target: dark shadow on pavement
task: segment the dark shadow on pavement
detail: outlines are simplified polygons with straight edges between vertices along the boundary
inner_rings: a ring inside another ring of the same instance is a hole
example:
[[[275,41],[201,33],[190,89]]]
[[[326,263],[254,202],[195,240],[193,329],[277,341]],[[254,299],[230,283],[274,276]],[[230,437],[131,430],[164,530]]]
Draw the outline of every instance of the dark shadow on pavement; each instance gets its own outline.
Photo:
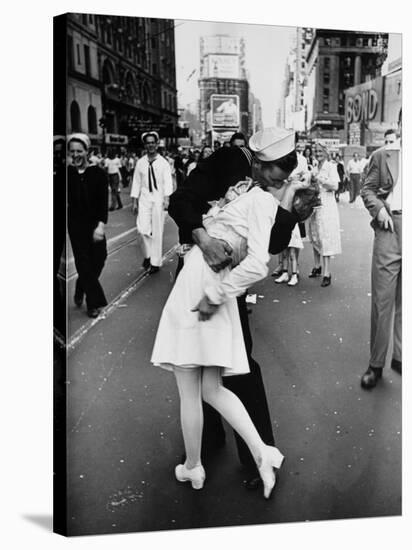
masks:
[[[52,515],[26,515],[21,517],[24,519],[37,525],[48,531],[52,532],[53,526],[53,520]]]

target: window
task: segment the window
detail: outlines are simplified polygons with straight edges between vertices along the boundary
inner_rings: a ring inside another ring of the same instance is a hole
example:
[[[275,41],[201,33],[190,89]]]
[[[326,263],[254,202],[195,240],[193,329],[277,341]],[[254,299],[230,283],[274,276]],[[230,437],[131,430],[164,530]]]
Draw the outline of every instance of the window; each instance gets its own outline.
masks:
[[[133,78],[131,74],[130,73],[127,75],[126,82],[126,95],[129,99],[133,100],[135,96],[135,86]]]
[[[152,65],[152,71],[155,76],[157,73],[157,65],[158,64],[154,63]]]
[[[73,132],[81,132],[80,113],[79,105],[76,101],[72,101],[70,108],[71,130]]]
[[[103,66],[103,83],[106,85],[112,84],[114,81],[114,74],[112,66],[110,62],[106,59]]]
[[[87,15],[83,15],[81,16],[82,18],[82,23],[85,25],[87,25]]]
[[[95,108],[93,106],[89,106],[88,111],[88,132],[91,134],[97,134],[97,117]]]
[[[74,67],[74,53],[73,38],[72,36],[68,36],[68,66],[69,70],[72,70]]]
[[[325,57],[324,60],[324,68],[325,70],[329,70],[330,66],[330,59],[329,57]]]
[[[341,91],[340,93],[339,91],[338,102],[338,113],[341,115],[343,115],[345,111],[344,97],[344,93]]]
[[[76,44],[77,58],[77,64],[80,65],[81,63],[80,46],[80,44]]]
[[[85,66],[86,68],[86,75],[90,75],[90,49],[88,45],[84,45]]]
[[[324,73],[324,78],[323,80],[324,84],[329,84],[330,82],[330,75],[331,74],[327,73],[325,75]]]

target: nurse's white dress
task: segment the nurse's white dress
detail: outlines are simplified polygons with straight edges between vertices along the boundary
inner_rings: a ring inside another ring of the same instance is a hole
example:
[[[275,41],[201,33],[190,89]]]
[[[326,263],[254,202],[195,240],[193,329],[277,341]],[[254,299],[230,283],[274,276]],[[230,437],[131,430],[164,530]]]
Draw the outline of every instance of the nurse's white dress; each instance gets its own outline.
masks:
[[[313,213],[309,219],[309,237],[314,249],[322,256],[333,256],[341,253],[340,221],[338,208],[336,203],[335,192],[338,188],[339,184],[339,176],[337,171],[336,164],[329,161],[324,161],[321,168],[314,169],[313,173],[317,175],[320,188],[320,192],[321,206],[315,208]],[[328,188],[332,185],[333,189]]]
[[[245,292],[250,285],[262,279],[267,275],[269,258],[268,249],[271,230],[274,223],[279,201],[266,191],[254,186],[251,190],[239,196],[222,207],[214,207],[202,221],[210,236],[225,240],[233,249],[233,260],[232,268],[226,268],[217,274],[208,266],[199,247],[195,246],[186,254],[184,265],[169,296],[162,313],[151,359],[152,363],[169,370],[175,365],[189,368],[195,366],[218,366],[223,368],[222,375],[235,375],[248,373],[249,369],[236,298]],[[199,322],[198,313],[193,311],[205,294],[213,304],[220,304],[215,314],[207,321]]]

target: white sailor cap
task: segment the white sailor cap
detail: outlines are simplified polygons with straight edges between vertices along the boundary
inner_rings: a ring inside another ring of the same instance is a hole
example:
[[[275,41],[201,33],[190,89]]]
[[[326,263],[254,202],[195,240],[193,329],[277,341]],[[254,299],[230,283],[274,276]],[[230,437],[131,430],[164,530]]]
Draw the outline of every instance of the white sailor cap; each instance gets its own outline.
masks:
[[[74,133],[70,135],[69,134],[67,142],[68,144],[73,140],[81,142],[85,147],[86,149],[90,149],[91,143],[90,139],[88,135],[83,133]]]
[[[249,141],[249,147],[254,153],[257,159],[266,162],[275,161],[295,150],[295,131],[276,127],[272,127],[270,128],[266,128],[252,135]]]
[[[156,138],[156,142],[159,142],[159,134],[155,131],[147,131],[149,132],[144,132],[141,137],[142,142],[144,142],[145,137],[151,135],[152,135]]]

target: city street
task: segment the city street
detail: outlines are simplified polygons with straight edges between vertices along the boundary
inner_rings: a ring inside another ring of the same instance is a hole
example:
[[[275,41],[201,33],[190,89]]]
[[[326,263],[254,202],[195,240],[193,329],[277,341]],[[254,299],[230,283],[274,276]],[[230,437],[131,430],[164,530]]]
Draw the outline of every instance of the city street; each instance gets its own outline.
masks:
[[[107,229],[109,255],[101,279],[110,305],[98,319],[90,319],[72,304],[75,271],[69,255],[69,300],[67,444],[68,454],[68,531],[70,535],[146,531],[401,515],[401,377],[386,366],[382,382],[371,392],[360,389],[360,377],[367,368],[369,344],[370,272],[373,232],[369,225],[370,218],[359,197],[355,204],[349,204],[346,192],[339,203],[343,254],[331,260],[332,286],[321,289],[320,280],[307,278],[313,265],[311,244],[307,243],[299,258],[300,283],[295,287],[275,283],[270,276],[248,291],[256,296],[256,304],[251,304],[250,322],[254,341],[254,358],[261,364],[277,444],[286,457],[272,500],[266,501],[260,492],[247,492],[243,486],[244,475],[240,467],[231,430],[227,429],[227,445],[205,465],[207,479],[203,491],[193,491],[189,485],[176,482],[173,468],[179,463],[183,448],[179,417],[179,401],[173,375],[150,365],[150,355],[162,307],[173,284],[176,261],[173,249],[177,241],[176,225],[169,217],[166,222],[162,271],[149,277],[141,266],[142,258],[130,206],[110,214]],[[271,270],[278,262],[272,257]],[[128,190],[123,191],[126,206]]]

